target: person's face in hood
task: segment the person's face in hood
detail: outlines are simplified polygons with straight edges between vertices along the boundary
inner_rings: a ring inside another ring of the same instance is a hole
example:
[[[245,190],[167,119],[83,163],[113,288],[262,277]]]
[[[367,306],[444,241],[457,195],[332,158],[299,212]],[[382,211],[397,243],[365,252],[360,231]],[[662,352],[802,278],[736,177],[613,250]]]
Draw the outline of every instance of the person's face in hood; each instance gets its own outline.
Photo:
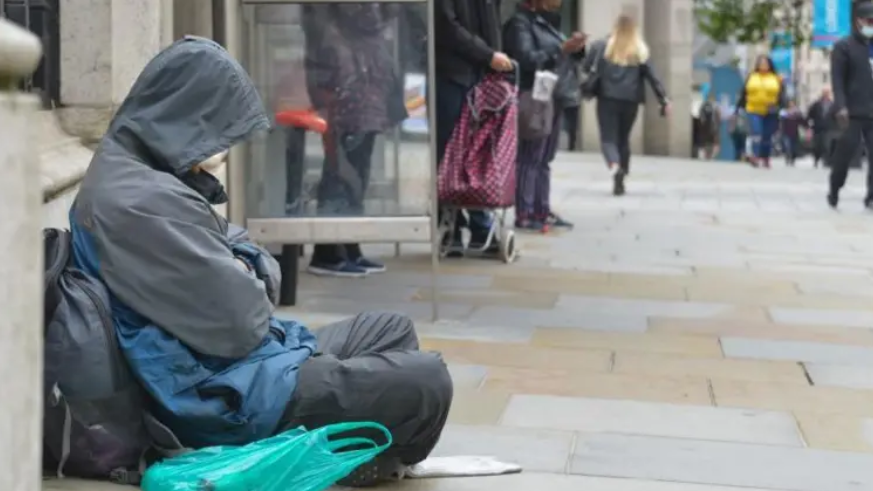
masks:
[[[213,175],[220,169],[230,148],[251,138],[257,131],[269,129],[270,125],[257,90],[245,70],[219,45],[211,40],[189,36],[164,49],[147,64],[114,117],[106,136],[138,160],[157,171],[171,173],[212,203],[218,204],[228,201],[223,186]]]
[[[217,176],[225,166],[229,150],[225,150],[216,154],[202,162],[196,165],[191,169],[195,172],[206,172],[215,176]]]

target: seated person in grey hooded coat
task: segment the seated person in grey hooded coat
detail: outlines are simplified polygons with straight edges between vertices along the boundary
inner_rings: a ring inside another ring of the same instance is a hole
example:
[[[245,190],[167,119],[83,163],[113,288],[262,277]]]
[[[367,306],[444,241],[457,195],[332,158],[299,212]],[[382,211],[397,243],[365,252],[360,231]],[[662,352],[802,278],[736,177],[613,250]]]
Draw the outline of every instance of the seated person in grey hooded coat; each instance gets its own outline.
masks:
[[[187,36],[161,52],[146,66],[116,114],[93,159],[70,215],[77,265],[106,284],[113,296],[112,314],[120,346],[133,372],[155,402],[154,416],[176,432],[183,445],[241,444],[301,425],[310,429],[341,422],[378,421],[392,432],[393,447],[346,479],[346,484],[369,485],[426,458],[436,444],[445,423],[452,398],[452,382],[438,353],[421,352],[411,319],[394,313],[366,313],[310,333],[303,325],[273,317],[279,273],[276,261],[212,208],[228,199],[215,174],[229,148],[270,127],[261,99],[247,73],[223,48],[209,40]]]

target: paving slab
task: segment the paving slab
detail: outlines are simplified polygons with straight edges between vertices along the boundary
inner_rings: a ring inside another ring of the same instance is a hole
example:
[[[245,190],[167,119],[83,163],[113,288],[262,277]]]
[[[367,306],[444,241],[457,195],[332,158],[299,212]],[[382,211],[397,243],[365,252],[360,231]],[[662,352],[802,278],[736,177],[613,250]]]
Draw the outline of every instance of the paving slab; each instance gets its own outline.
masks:
[[[637,401],[522,395],[514,395],[510,400],[501,422],[507,427],[571,430],[594,433],[612,433],[672,437],[802,447],[803,443],[792,415],[786,412],[764,411],[644,402]]]
[[[519,323],[507,325],[469,322],[462,320],[440,320],[436,322],[416,322],[416,329],[420,337],[427,337],[486,342],[517,343],[526,343],[530,342],[535,331],[535,326],[524,323]]]
[[[782,361],[732,359],[718,359],[691,357],[663,354],[631,352],[619,352],[615,355],[612,372],[621,374],[651,376],[680,377],[692,375],[701,377],[769,382],[788,383],[807,385],[808,381],[802,366],[795,362]]]
[[[872,420],[861,416],[840,414],[826,413],[798,410],[793,413],[798,423],[802,436],[808,447],[818,449],[854,452],[873,453],[873,433],[867,433],[873,428],[870,424]]]
[[[407,480],[395,486],[385,489],[395,489],[399,491],[530,491],[537,490],[560,491],[774,491],[755,488],[744,488],[740,490],[734,487],[629,479],[607,478],[584,476],[524,472],[519,474],[505,476],[470,478],[414,480]]]
[[[682,404],[706,405],[711,403],[711,396],[706,379],[685,377],[679,378],[636,376],[607,373],[585,373],[563,370],[542,370],[496,367],[489,370],[483,388],[512,394],[529,394],[651,401]]]
[[[574,437],[573,432],[511,428],[492,426],[473,426],[447,425],[433,455],[437,456],[480,455],[492,456],[505,461],[520,464],[525,471],[538,472],[565,473],[568,462]]]
[[[442,353],[444,358],[452,363],[523,368],[565,370],[576,372],[608,372],[612,363],[612,352],[607,350],[582,349],[576,350],[541,347],[518,343],[503,343],[468,341],[433,338],[421,338],[422,349],[438,351]]]
[[[486,376],[488,368],[484,366],[449,363],[447,365],[455,389],[461,388],[475,390],[480,387]]]
[[[818,363],[804,363],[805,367],[814,385],[873,390],[873,363],[869,366],[856,366],[838,365]]]
[[[590,311],[570,310],[559,308],[549,310],[509,308],[503,307],[486,307],[478,308],[469,318],[469,323],[476,325],[482,325],[508,327],[522,327],[545,326],[570,329],[577,329],[620,332],[644,332],[647,327],[647,320],[645,316],[617,311],[608,312],[604,311]]]
[[[873,489],[873,455],[800,448],[653,437],[606,434],[580,434],[576,442],[570,470],[572,474],[629,478],[769,489],[784,491],[857,491]]]
[[[805,411],[829,414],[838,414],[868,417],[873,414],[873,391],[860,390],[837,387],[807,386],[791,384],[765,383],[718,379],[711,379],[710,385],[715,404],[720,407],[733,407],[782,411]]]
[[[685,302],[650,300],[639,300],[619,298],[609,298],[573,295],[561,295],[558,300],[556,308],[571,311],[608,313],[613,312],[620,312],[624,314],[647,317],[700,318],[708,318],[717,316],[729,310],[731,306],[721,303],[699,302]]]
[[[725,356],[731,358],[740,358],[770,360],[781,360],[801,362],[868,366],[873,367],[873,347],[857,346],[799,341],[789,341],[725,337],[721,337],[721,345]]]
[[[852,311],[838,310],[822,310],[791,308],[771,308],[770,313],[775,323],[781,323],[799,325],[826,325],[841,326],[873,329],[873,311],[856,310]]]

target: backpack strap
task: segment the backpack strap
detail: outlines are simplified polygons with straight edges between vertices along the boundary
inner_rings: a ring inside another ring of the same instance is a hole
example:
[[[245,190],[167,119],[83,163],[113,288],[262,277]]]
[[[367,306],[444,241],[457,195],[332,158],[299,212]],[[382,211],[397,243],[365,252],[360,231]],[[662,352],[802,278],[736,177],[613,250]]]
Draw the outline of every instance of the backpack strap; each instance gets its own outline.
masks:
[[[46,328],[51,320],[54,313],[61,301],[61,291],[55,287],[62,273],[71,260],[72,239],[70,231],[53,228],[43,229],[44,263],[44,321]]]

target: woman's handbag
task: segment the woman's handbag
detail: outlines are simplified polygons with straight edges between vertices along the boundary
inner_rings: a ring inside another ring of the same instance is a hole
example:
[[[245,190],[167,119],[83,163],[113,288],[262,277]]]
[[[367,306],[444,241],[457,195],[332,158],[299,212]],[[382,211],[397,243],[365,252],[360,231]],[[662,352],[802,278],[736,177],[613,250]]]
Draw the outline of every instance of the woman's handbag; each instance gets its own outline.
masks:
[[[605,46],[603,46],[594,53],[595,58],[592,64],[581,75],[581,82],[580,86],[583,98],[587,100],[593,99],[599,94],[601,77],[599,72]]]
[[[558,76],[552,72],[546,71],[536,71],[532,90],[522,92],[519,97],[518,104],[518,124],[519,138],[523,140],[535,140],[545,138],[552,133],[555,107],[553,95]]]

